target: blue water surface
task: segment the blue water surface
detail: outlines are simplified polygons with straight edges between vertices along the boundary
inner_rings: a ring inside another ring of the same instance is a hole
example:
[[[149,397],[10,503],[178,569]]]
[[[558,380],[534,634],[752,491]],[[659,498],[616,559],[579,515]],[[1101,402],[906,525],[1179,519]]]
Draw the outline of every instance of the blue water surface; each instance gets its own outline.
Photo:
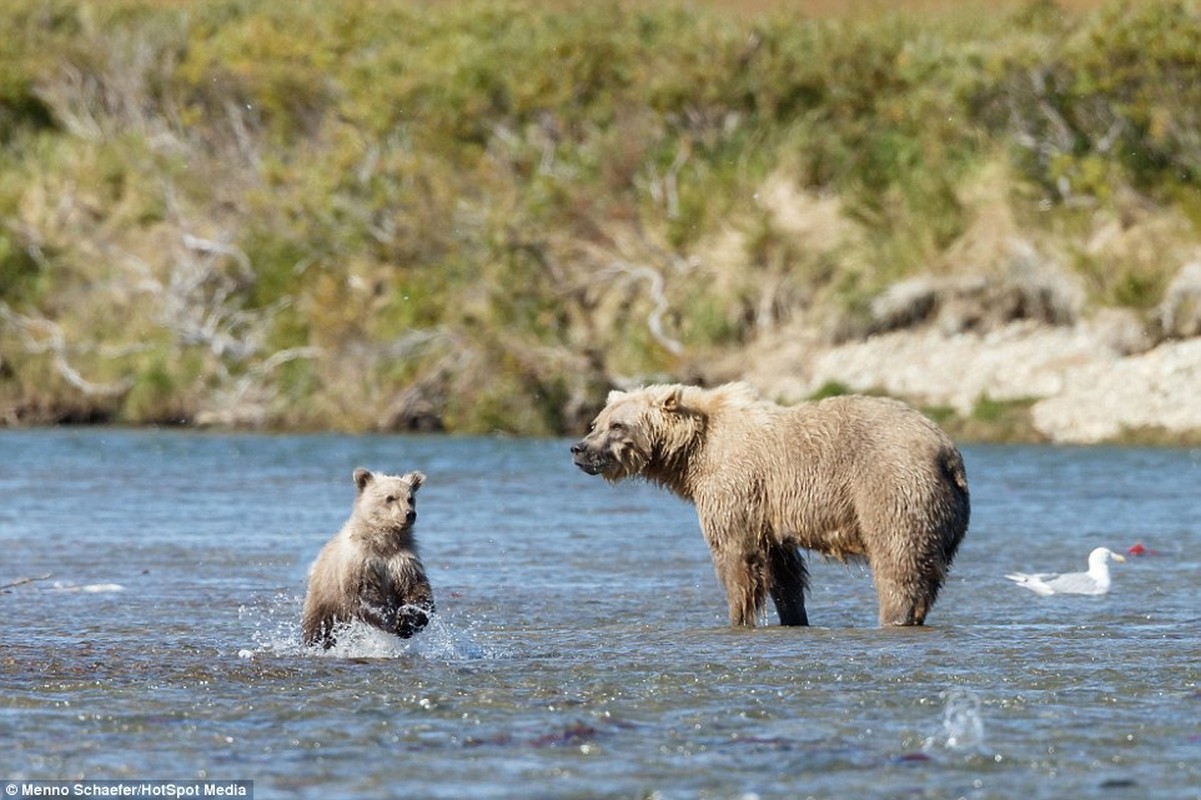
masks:
[[[973,503],[972,524],[944,592],[923,630],[878,630],[872,577],[865,567],[811,559],[810,628],[733,630],[691,506],[641,482],[611,486],[572,468],[566,440],[328,435],[287,436],[106,429],[0,431],[0,604],[6,620],[0,647],[0,780],[152,778],[253,780],[256,797],[614,798],[1114,798],[1201,798],[1201,451],[1169,448],[965,446]],[[429,629],[408,642],[359,628],[327,654],[300,646],[299,618],[307,567],[349,513],[354,491],[350,472],[359,465],[390,472],[424,471],[416,533],[440,609]],[[1152,554],[1114,566],[1114,589],[1104,597],[1037,597],[1002,578],[1009,571],[1082,570],[1088,550],[1103,545],[1122,552],[1137,542]]]

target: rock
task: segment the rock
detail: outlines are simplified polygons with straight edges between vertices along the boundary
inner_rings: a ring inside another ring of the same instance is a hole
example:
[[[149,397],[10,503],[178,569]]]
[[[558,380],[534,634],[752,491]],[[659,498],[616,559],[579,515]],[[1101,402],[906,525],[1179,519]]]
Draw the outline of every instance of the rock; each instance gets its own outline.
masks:
[[[811,332],[785,332],[743,354],[736,367],[710,379],[744,378],[766,396],[787,403],[808,399],[824,387],[835,383],[855,392],[881,392],[927,407],[948,407],[968,418],[981,401],[1033,401],[1032,420],[1037,432],[1055,442],[1097,442],[1119,438],[1131,429],[1157,429],[1170,432],[1201,432],[1201,339],[1164,343],[1151,350],[1147,334],[1134,312],[1112,309],[1071,327],[1053,327],[1027,320],[1014,322],[987,333],[947,333],[934,327],[895,331],[829,347]]]
[[[922,275],[895,283],[871,302],[868,335],[919,327],[931,321],[947,335],[972,332],[988,333],[1015,321],[1029,320],[1055,326],[1070,325],[1076,321],[1083,293],[1074,281],[1051,266],[1031,266],[1034,256],[1019,258],[1015,255],[1008,271],[1004,275],[980,276],[976,275],[943,277]]]
[[[1181,338],[1201,336],[1201,260],[1186,263],[1177,273],[1165,291],[1164,297],[1156,310],[1156,316],[1163,336],[1169,338]]]
[[[1148,352],[1120,359],[1108,365],[1096,362],[1082,365],[1066,374],[1064,390],[1035,404],[1032,409],[1033,422],[1037,430],[1058,442],[1093,443],[1118,438],[1129,430],[1156,429],[1177,432],[1201,430],[1201,405],[1195,401],[1201,389],[1201,338],[1166,343]]]

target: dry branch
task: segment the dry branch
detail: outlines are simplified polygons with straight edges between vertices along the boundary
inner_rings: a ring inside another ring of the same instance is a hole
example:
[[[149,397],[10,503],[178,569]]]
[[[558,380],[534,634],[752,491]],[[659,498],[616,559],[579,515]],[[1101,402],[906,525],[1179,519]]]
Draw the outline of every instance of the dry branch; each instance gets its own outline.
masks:
[[[42,317],[30,317],[14,311],[5,303],[0,300],[0,320],[15,329],[27,353],[36,354],[50,353],[57,371],[67,381],[85,394],[95,396],[115,396],[126,392],[132,385],[131,379],[109,384],[98,384],[87,380],[68,362],[69,347],[63,330],[56,322]]]
[[[664,331],[663,316],[671,307],[664,291],[664,281],[661,273],[647,266],[635,265],[618,259],[601,273],[601,277],[623,275],[633,282],[644,280],[648,283],[648,290],[653,307],[647,317],[647,326],[653,338],[662,346],[674,355],[682,355],[683,345]]]
[[[49,580],[52,576],[52,573],[46,573],[40,576],[26,577],[4,584],[0,584],[0,591],[6,591],[13,588],[39,581]]]

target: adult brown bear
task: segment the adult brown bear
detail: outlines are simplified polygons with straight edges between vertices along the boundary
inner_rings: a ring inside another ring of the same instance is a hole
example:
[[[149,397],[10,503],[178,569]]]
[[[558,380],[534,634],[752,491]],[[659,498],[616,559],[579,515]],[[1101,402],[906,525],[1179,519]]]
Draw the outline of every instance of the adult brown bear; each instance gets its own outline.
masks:
[[[785,408],[758,398],[749,386],[737,382],[712,389],[678,385],[657,385],[630,392],[612,392],[586,437],[571,448],[576,466],[614,482],[635,476],[647,479],[694,503],[719,578],[726,591],[731,625],[754,627],[770,594],[783,625],[808,625],[804,602],[808,575],[798,547],[838,559],[866,557],[877,587],[880,625],[922,625],[933,604],[969,523],[969,491],[962,458],[952,441],[931,421],[899,400],[847,395]]]

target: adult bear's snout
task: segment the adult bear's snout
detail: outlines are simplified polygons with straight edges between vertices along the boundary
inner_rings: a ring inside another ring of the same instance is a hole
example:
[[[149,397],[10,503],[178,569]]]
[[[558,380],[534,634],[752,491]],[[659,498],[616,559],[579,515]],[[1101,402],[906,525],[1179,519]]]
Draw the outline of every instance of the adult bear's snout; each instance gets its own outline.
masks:
[[[584,441],[579,441],[570,448],[573,458],[573,463],[588,475],[597,475],[604,471],[606,460],[597,453],[590,450]]]

